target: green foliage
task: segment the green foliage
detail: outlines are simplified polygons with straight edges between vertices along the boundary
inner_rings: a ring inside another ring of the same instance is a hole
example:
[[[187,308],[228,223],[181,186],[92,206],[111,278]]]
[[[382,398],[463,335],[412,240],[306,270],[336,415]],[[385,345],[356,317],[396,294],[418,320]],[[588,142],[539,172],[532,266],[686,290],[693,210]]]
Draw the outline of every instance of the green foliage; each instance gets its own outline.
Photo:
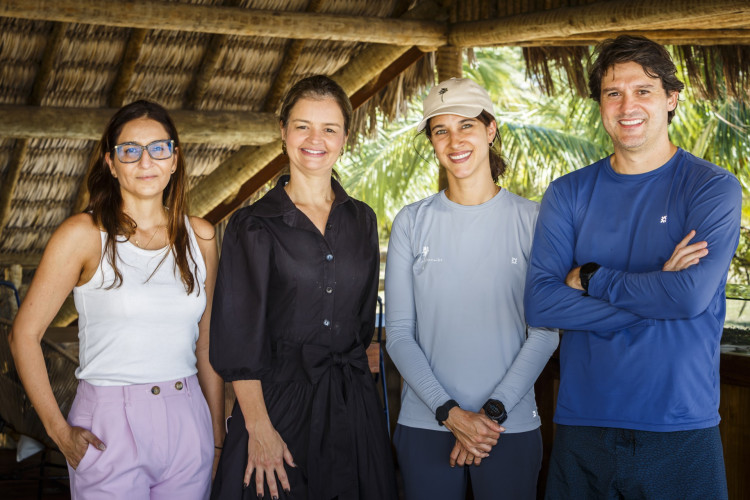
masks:
[[[509,168],[501,182],[503,187],[522,196],[539,201],[550,181],[564,174],[592,163],[611,153],[611,142],[601,124],[598,104],[568,91],[552,98],[544,95],[527,79],[520,49],[492,48],[475,51],[472,64],[465,64],[464,74],[486,88],[493,99],[502,141],[502,151]],[[378,215],[381,239],[385,242],[389,235],[391,222],[401,207],[437,192],[438,168],[424,134],[417,136],[416,127],[421,117],[422,95],[409,105],[407,114],[390,123],[380,122],[377,140],[361,139],[359,148],[336,166],[342,175],[346,189],[355,197],[368,203]],[[743,227],[740,245],[732,264],[730,282],[750,285],[750,188],[750,107],[733,99],[712,102],[696,98],[689,89],[681,96],[674,121],[670,126],[670,135],[673,142],[696,155],[732,171],[742,183],[746,195],[743,210]],[[558,75],[560,82],[555,88],[568,88],[563,75]]]
[[[432,149],[424,136],[415,137],[416,125],[422,116],[413,112],[408,116],[391,123],[380,121],[376,140],[362,140],[354,153],[343,158],[337,166],[344,187],[350,195],[365,202],[373,208],[378,217],[380,239],[387,240],[393,218],[404,205],[417,201],[438,191],[438,167],[432,155]]]

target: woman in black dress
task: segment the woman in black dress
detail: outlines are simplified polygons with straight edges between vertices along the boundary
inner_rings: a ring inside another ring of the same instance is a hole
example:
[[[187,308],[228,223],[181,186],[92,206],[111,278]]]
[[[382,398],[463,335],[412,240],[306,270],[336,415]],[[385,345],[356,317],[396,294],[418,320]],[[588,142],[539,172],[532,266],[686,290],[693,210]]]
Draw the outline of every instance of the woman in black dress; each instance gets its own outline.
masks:
[[[232,382],[237,395],[212,492],[213,499],[352,499],[388,500],[397,497],[391,453],[383,414],[368,367],[366,348],[372,339],[378,282],[379,252],[375,215],[367,205],[349,197],[331,175],[348,136],[352,107],[343,89],[326,76],[315,76],[299,81],[285,96],[280,115],[283,149],[289,155],[290,176],[283,176],[272,190],[258,202],[234,214],[225,233],[215,294],[210,353],[211,363],[224,379]]]

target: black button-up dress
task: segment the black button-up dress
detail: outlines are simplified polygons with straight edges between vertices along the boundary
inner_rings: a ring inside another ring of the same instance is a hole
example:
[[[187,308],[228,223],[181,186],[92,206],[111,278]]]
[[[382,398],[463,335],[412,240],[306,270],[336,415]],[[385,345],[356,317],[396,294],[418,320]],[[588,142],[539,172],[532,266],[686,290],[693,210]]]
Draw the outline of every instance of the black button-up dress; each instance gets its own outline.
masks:
[[[258,202],[233,214],[224,236],[211,320],[210,363],[225,380],[260,380],[270,420],[290,450],[297,468],[286,467],[291,486],[290,496],[279,490],[281,498],[320,500],[372,499],[377,500],[397,498],[390,446],[384,416],[369,369],[365,350],[372,340],[378,282],[379,252],[375,215],[367,205],[349,197],[335,180],[331,180],[335,196],[324,236],[292,202],[283,188],[289,177],[282,177],[276,186]],[[248,435],[239,405],[235,403],[212,493],[212,499],[257,499],[253,480],[243,492],[243,477],[247,462]],[[266,485],[265,498],[271,499]]]

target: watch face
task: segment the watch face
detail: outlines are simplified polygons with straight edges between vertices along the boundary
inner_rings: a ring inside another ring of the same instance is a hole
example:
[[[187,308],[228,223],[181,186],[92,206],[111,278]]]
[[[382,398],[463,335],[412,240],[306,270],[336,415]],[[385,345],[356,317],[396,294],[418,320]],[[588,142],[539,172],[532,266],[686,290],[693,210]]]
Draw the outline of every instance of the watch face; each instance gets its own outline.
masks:
[[[501,401],[493,400],[488,400],[483,407],[487,416],[491,419],[501,424],[507,418],[507,414],[504,406]]]
[[[501,410],[498,405],[495,401],[488,401],[485,407],[485,412],[490,416],[495,417],[500,416],[501,412]]]

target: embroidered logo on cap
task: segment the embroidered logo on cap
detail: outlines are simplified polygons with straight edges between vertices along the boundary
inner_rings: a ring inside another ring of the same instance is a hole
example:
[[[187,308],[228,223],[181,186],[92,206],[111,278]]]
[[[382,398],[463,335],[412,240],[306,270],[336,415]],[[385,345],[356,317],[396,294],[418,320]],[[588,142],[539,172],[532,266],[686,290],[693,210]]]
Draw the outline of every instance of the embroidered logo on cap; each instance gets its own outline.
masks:
[[[443,94],[445,94],[448,90],[449,89],[444,87],[440,89],[439,94],[441,97],[441,102],[444,102],[443,98]]]

